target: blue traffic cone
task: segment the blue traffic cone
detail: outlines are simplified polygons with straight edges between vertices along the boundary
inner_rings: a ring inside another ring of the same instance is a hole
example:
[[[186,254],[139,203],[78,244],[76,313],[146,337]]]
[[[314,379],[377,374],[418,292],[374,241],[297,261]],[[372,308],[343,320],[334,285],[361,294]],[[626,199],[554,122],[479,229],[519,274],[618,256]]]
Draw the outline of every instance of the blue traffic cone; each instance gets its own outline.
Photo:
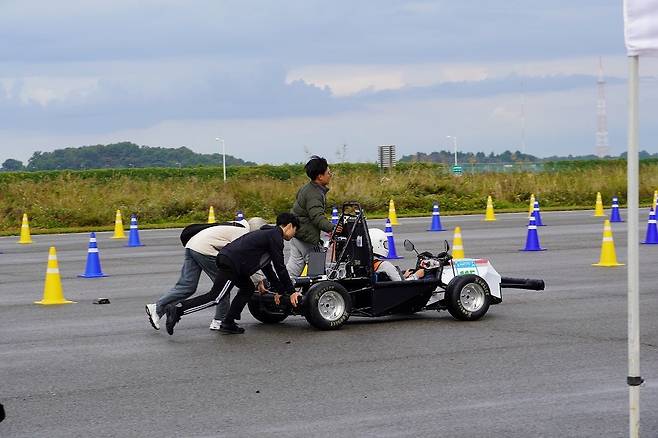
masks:
[[[623,222],[623,221],[620,215],[619,209],[618,198],[613,196],[612,201],[612,207],[610,219],[610,222]]]
[[[440,216],[439,208],[439,204],[435,203],[433,206],[432,218],[431,227],[428,231],[442,231],[446,230],[442,227]]]
[[[234,220],[239,221],[244,220],[244,215],[242,211],[240,210],[239,209],[236,215],[236,219]]]
[[[397,255],[393,233],[391,224],[390,219],[387,219],[385,225],[385,233],[387,237],[388,250],[389,250],[387,259],[399,259],[404,258]]]
[[[649,216],[645,241],[641,242],[644,244],[658,244],[658,228],[657,228],[655,212],[653,208],[651,208]]]
[[[99,253],[95,232],[92,232],[90,235],[88,249],[88,253],[85,270],[84,274],[79,274],[78,277],[87,278],[91,278],[106,277],[101,268]]]
[[[534,215],[529,218],[528,230],[525,248],[520,251],[542,251],[546,249],[540,247],[539,239],[537,230],[536,219]],[[538,213],[537,209],[534,213]]]
[[[534,224],[537,226],[545,226],[542,222],[540,211],[539,202],[538,200],[535,200],[533,211],[533,215],[535,218],[536,223]]]
[[[132,213],[130,224],[129,240],[126,246],[128,247],[132,247],[145,246],[141,242],[139,236],[137,220],[136,215]]]
[[[336,206],[333,206],[332,211],[331,221],[333,225],[335,225],[337,224],[339,219],[339,215],[338,210]]]

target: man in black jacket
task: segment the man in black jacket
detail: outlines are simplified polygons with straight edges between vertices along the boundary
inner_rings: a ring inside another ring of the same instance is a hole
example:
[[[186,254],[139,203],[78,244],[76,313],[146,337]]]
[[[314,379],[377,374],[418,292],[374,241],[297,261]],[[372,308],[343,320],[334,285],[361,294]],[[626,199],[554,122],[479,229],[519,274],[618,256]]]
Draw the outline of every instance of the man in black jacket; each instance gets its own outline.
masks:
[[[284,241],[292,239],[299,227],[299,219],[293,213],[280,213],[277,218],[275,227],[264,226],[259,230],[246,234],[225,246],[219,252],[216,259],[218,270],[212,289],[208,293],[183,301],[176,305],[172,304],[165,307],[167,318],[166,326],[168,334],[172,335],[174,327],[183,315],[215,305],[235,285],[239,290],[220,326],[220,331],[232,334],[239,334],[245,331],[235,323],[256,288],[249,277],[259,270],[263,272],[270,284],[271,289],[289,295],[294,292],[294,287],[285,266],[283,253]],[[295,299],[292,305],[296,305]]]

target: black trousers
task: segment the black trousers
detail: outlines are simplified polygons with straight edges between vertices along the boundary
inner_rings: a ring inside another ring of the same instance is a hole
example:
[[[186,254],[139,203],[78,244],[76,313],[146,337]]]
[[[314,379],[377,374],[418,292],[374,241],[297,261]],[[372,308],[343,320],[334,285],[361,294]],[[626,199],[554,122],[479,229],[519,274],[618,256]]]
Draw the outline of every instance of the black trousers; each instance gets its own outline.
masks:
[[[225,294],[231,291],[232,287],[237,286],[239,290],[232,303],[238,301],[238,305],[231,304],[231,306],[225,320],[232,322],[238,317],[255,290],[255,288],[249,276],[242,276],[235,274],[233,266],[227,263],[223,263],[221,256],[218,260],[218,272],[212,287],[206,294],[201,295],[185,300],[181,302],[182,313],[187,314],[201,310],[218,304]]]

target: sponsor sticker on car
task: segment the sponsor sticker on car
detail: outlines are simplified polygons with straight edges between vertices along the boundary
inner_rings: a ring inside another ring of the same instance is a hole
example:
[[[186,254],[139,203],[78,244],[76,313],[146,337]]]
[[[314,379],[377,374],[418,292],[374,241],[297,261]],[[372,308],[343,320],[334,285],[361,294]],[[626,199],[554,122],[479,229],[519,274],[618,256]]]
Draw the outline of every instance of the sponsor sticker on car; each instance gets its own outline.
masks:
[[[463,260],[458,260],[454,262],[455,275],[460,276],[458,275],[474,274],[478,274],[477,266],[475,260],[471,259],[461,259]]]

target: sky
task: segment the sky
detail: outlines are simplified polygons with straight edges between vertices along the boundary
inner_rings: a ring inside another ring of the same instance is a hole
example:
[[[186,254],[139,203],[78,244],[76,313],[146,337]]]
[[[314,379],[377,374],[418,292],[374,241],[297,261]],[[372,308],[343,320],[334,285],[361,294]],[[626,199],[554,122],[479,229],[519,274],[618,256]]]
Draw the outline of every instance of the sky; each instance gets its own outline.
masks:
[[[595,153],[597,82],[600,58],[605,74],[610,152],[616,156],[627,149],[627,61],[623,37],[622,2],[618,0],[487,1],[301,0],[57,0],[0,0],[0,163],[11,157],[26,162],[35,151],[128,141],[147,146],[186,147],[200,153],[222,152],[218,137],[223,138],[227,154],[259,163],[303,162],[309,153],[326,156],[330,161],[376,161],[378,144],[396,144],[398,156],[453,148],[452,135],[460,152],[519,150],[539,156]],[[640,149],[658,153],[658,59],[642,58],[640,64]]]

